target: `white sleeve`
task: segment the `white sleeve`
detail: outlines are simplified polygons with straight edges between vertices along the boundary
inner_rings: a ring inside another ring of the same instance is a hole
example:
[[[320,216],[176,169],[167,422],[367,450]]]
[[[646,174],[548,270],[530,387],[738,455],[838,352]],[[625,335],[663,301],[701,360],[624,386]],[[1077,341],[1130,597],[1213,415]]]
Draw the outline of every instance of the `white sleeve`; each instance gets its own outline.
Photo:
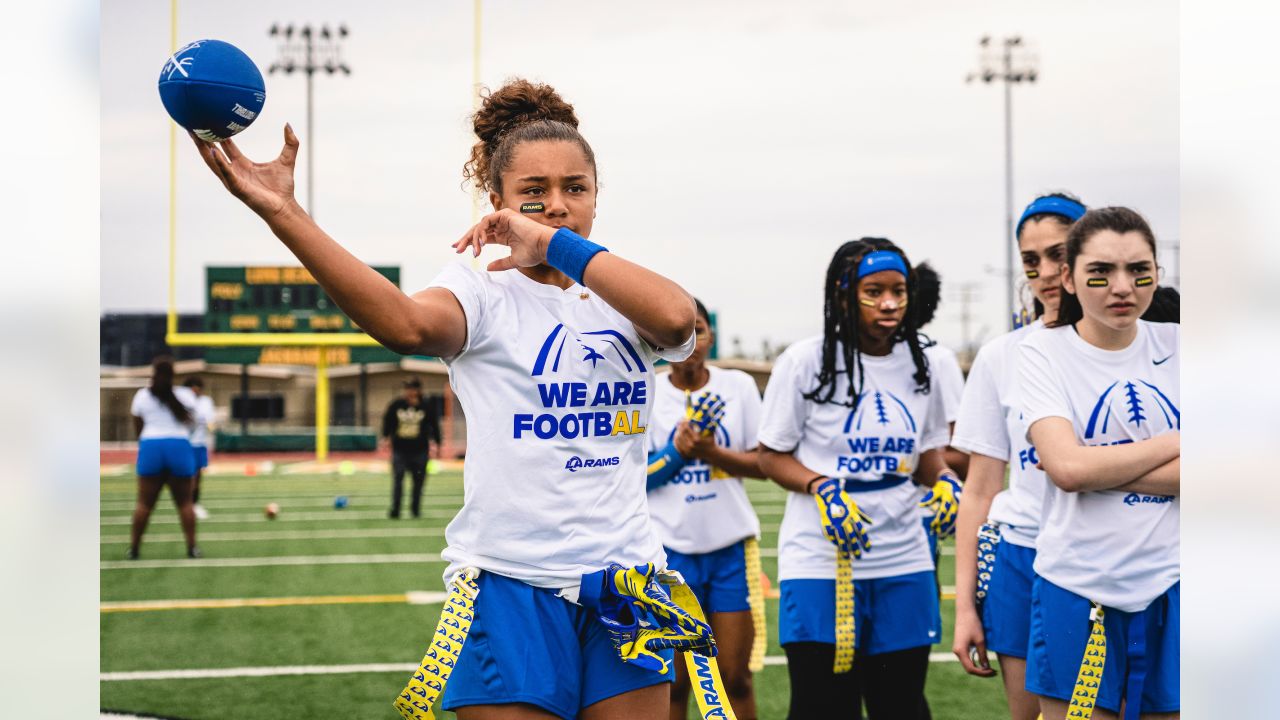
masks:
[[[669,362],[680,362],[686,360],[692,353],[696,345],[696,332],[690,334],[690,336],[686,341],[679,346],[672,348],[667,348],[653,347],[654,354]],[[636,336],[640,336],[638,330]]]
[[[938,361],[936,371],[932,373],[935,391],[940,391],[945,420],[949,423],[956,422],[959,412],[959,408],[965,383],[965,378],[954,353],[945,348],[942,352],[935,353],[935,357]]]
[[[134,396],[131,405],[131,414],[136,417],[142,417],[143,394],[150,391],[146,388],[142,388],[137,391]]]
[[[758,437],[762,403],[758,388],[754,380],[749,374],[739,371],[740,389],[739,394],[743,411],[743,423],[742,450],[747,451],[759,445]]]
[[[1007,462],[1011,451],[1004,409],[1001,404],[997,384],[992,375],[989,360],[990,354],[985,350],[981,350],[976,357],[964,388],[952,443],[953,447],[968,453],[976,453]]]
[[[463,309],[466,323],[467,337],[461,350],[454,356],[442,359],[452,361],[460,357],[482,340],[488,314],[484,312],[488,295],[488,290],[479,272],[469,269],[459,263],[450,263],[427,286],[438,287],[451,291]]]
[[[945,413],[945,407],[943,395],[939,387],[933,386],[929,394],[929,409],[924,424],[921,430],[918,446],[920,453],[933,449],[946,447],[950,440],[950,428]]]
[[[807,400],[802,396],[801,383],[813,380],[809,377],[799,377],[803,370],[795,360],[794,354],[785,352],[775,361],[764,395],[761,411],[762,420],[757,438],[758,444],[780,452],[790,452],[796,449],[802,437],[807,413]]]
[[[1072,417],[1071,409],[1062,380],[1045,351],[1031,340],[1020,344],[1018,366],[1018,392],[1024,427],[1028,429],[1038,420],[1048,417],[1061,417],[1070,421]]]

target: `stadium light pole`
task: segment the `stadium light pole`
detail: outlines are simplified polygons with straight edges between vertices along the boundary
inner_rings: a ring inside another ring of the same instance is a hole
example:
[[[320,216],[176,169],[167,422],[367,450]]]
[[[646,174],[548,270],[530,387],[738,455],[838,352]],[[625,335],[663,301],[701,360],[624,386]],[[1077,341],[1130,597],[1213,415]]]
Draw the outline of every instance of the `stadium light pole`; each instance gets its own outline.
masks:
[[[1016,35],[1003,37],[998,41],[999,52],[992,52],[997,41],[985,34],[979,41],[980,50],[980,70],[969,73],[966,79],[967,84],[978,80],[987,85],[1000,80],[1004,85],[1004,119],[1006,235],[1003,251],[1008,320],[1012,328],[1014,309],[1014,279],[1012,255],[1014,244],[1012,127],[1012,85],[1024,82],[1034,83],[1037,78],[1036,58],[1027,52],[1022,37]]]
[[[335,30],[326,24],[315,26],[308,24],[298,26],[273,24],[267,32],[270,37],[279,39],[280,57],[269,66],[268,74],[282,73],[288,76],[298,71],[306,74],[307,201],[306,210],[314,219],[314,169],[315,165],[313,111],[313,90],[315,73],[322,70],[331,75],[340,72],[345,75],[351,75],[351,69],[342,59],[340,42],[350,34],[346,25],[341,23]]]

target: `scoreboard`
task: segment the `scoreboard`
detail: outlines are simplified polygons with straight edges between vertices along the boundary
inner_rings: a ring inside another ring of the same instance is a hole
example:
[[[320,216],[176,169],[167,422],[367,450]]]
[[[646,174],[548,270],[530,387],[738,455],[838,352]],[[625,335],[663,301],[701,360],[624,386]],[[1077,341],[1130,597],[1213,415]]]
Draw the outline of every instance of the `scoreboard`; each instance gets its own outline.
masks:
[[[299,266],[208,266],[206,270],[206,298],[205,331],[213,333],[304,333],[364,334],[327,295],[307,269]],[[330,347],[322,348],[266,346],[250,347],[207,348],[206,361],[211,363],[316,364],[318,352],[325,352],[331,364],[395,362],[402,356],[381,347]],[[400,267],[374,266],[375,270],[398,287],[400,283]]]

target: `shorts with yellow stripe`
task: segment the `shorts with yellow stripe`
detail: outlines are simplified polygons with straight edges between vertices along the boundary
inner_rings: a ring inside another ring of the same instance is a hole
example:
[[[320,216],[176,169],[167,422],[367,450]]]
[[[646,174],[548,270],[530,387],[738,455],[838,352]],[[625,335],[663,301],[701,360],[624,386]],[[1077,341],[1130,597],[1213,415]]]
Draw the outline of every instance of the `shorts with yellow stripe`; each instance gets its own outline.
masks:
[[[896,576],[854,581],[856,650],[859,655],[874,655],[934,644],[942,641],[940,610],[933,571],[923,571]],[[811,579],[788,579],[780,582],[779,638],[781,645],[803,642],[836,644],[835,604],[835,580]]]
[[[486,572],[479,574],[474,620],[456,666],[446,685],[441,702],[442,709],[453,710],[470,705],[528,703],[568,720],[579,716],[582,709],[596,702],[644,687],[674,680],[674,670],[662,675],[621,661],[596,613],[558,597],[554,591],[537,588],[504,576]],[[668,662],[674,659],[673,650],[662,651]]]
[[[745,551],[746,540],[742,540],[713,552],[688,554],[665,548],[668,560],[667,567],[679,573],[697,598],[703,610],[708,616],[715,613],[746,611],[751,610]]]
[[[1133,674],[1140,669],[1144,676],[1141,686],[1140,713],[1170,713],[1180,711],[1180,582],[1174,585],[1142,611],[1129,613],[1104,606],[1105,653],[1101,678],[1081,678],[1082,659],[1086,656],[1091,628],[1090,613],[1092,605],[1089,599],[1061,587],[1037,575],[1032,582],[1030,644],[1026,670],[1026,689],[1035,694],[1066,701],[1070,701],[1077,681],[1096,683],[1096,707],[1119,713],[1121,700],[1130,686]]]

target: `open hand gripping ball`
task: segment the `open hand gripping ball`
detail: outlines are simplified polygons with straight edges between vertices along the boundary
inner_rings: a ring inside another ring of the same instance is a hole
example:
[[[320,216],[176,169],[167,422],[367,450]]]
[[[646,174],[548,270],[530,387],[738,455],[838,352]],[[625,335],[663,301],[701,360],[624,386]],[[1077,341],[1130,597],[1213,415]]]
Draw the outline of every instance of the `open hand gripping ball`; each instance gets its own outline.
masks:
[[[167,60],[160,74],[158,87],[162,103],[174,121],[208,143],[224,140],[246,129],[260,113],[265,101],[265,84],[261,73],[249,57],[233,45],[219,40],[206,39],[192,42],[180,49]]]

